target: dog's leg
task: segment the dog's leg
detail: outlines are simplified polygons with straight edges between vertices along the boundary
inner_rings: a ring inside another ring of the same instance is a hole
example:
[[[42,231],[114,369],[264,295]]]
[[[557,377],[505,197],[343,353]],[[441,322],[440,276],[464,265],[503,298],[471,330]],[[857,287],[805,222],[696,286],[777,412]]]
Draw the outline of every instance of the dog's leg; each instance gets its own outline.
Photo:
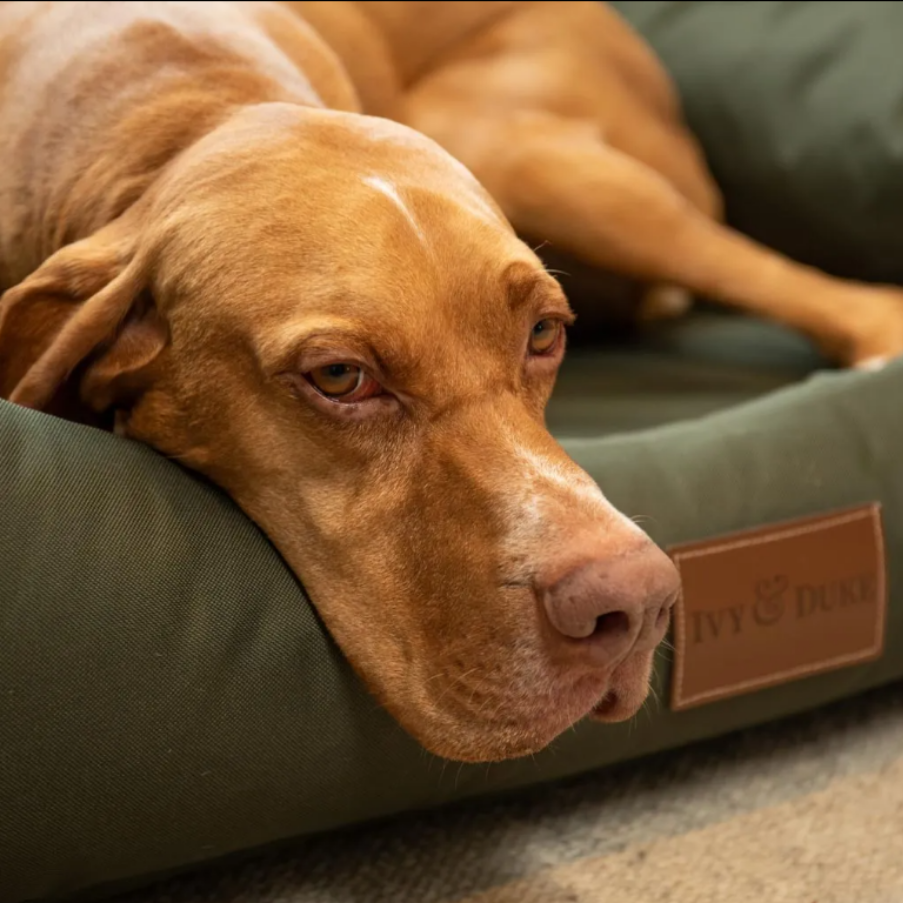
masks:
[[[903,290],[843,281],[801,265],[763,247],[710,218],[649,167],[606,145],[594,123],[537,112],[526,112],[492,120],[471,120],[437,137],[485,183],[519,232],[534,240],[545,241],[593,265],[658,284],[678,286],[704,297],[790,325],[811,337],[834,361],[861,367],[903,353]]]

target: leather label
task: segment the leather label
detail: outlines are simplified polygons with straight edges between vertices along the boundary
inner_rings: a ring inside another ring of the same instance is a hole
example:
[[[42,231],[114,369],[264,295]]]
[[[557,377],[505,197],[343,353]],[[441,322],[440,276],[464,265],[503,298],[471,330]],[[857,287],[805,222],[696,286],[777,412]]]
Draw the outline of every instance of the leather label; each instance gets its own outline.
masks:
[[[673,623],[675,652],[671,694],[671,709],[682,710],[829,671],[877,659],[883,654],[887,600],[885,555],[880,505],[876,503],[772,525],[701,542],[680,545],[667,549],[682,577],[682,597],[675,606]]]

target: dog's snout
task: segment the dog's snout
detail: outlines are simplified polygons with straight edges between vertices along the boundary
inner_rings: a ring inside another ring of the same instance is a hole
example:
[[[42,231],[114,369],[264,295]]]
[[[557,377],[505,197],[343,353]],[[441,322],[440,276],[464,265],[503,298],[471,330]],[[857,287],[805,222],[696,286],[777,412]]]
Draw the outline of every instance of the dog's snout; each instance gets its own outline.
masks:
[[[581,641],[580,646],[600,665],[611,666],[621,661],[633,650],[651,651],[661,640],[667,628],[670,611],[679,591],[679,576],[671,560],[651,542],[628,554],[611,558],[597,558],[578,564],[541,591],[542,603],[548,619],[557,634],[567,639]]]

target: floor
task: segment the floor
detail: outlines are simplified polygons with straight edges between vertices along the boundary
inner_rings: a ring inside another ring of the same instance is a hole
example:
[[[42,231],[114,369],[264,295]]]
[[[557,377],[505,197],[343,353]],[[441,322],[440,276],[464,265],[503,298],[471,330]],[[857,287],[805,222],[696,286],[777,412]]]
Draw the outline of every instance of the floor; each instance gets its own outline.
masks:
[[[130,903],[502,903],[716,903],[784,903],[898,903],[903,900],[903,685],[894,685],[798,718],[525,793],[512,800],[476,803],[403,818],[311,841],[290,851],[191,876],[124,898]]]

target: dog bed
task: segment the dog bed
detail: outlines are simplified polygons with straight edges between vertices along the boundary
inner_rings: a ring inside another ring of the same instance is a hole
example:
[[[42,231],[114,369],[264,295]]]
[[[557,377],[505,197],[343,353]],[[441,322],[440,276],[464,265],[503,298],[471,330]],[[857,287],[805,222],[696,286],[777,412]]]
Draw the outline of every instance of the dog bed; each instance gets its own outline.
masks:
[[[784,330],[739,317],[704,310],[630,345],[577,348],[566,363],[549,415],[550,427],[622,511],[648,517],[643,526],[665,546],[874,501],[882,504],[890,593],[884,657],[683,711],[670,710],[671,655],[662,650],[655,679],[662,702],[626,726],[581,725],[536,758],[485,767],[446,765],[422,752],[365,693],[322,628],[298,583],[260,532],[217,489],[139,445],[0,402],[0,903],[102,895],[198,863],[367,819],[563,777],[810,708],[903,677],[903,485],[898,464],[903,440],[903,361],[873,374],[826,369],[805,342]],[[807,4],[650,4],[659,10],[640,16],[678,76],[683,71],[694,121],[749,226],[782,220],[768,209],[769,180],[780,170],[796,192],[771,194],[796,212],[791,238],[834,198],[839,213],[812,230],[827,257],[853,235],[847,265],[872,273],[875,191],[883,172],[867,154],[860,164],[870,180],[843,194],[849,147],[826,144],[818,173],[793,174],[811,160],[779,150],[782,121],[806,144],[805,129],[851,129],[871,110],[886,117],[867,138],[891,143],[891,114],[877,109],[866,80],[844,81],[852,54],[867,71],[887,41],[885,4],[818,4],[820,18],[858,17],[856,29],[786,30]],[[782,79],[837,98],[804,117],[765,87]],[[784,54],[744,67],[711,36],[755,47],[754,30],[762,47],[773,33]],[[719,135],[751,134],[733,170]],[[817,68],[810,61],[818,34],[824,40]]]

